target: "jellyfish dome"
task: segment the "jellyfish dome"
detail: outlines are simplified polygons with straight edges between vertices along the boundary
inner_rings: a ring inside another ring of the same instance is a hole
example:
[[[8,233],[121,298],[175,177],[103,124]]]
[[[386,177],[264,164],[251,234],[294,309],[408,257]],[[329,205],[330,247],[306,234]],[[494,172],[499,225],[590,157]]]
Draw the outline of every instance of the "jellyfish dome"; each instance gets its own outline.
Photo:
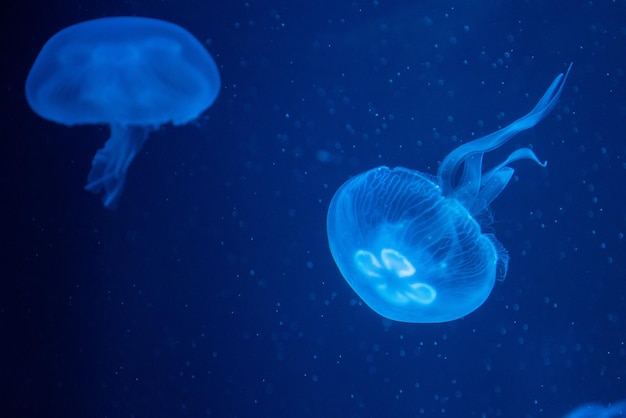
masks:
[[[567,73],[558,75],[534,109],[525,116],[499,131],[462,145],[453,151],[443,160],[436,177],[406,168],[378,167],[353,177],[342,185],[333,196],[327,214],[327,233],[331,253],[343,277],[368,306],[383,317],[398,321],[416,323],[431,323],[451,321],[471,313],[483,304],[490,294],[496,279],[506,275],[509,257],[494,235],[483,231],[475,216],[483,213],[506,186],[513,174],[509,164],[518,159],[529,159],[545,167],[529,148],[518,149],[501,163],[484,173],[482,166],[483,154],[499,147],[516,134],[534,126],[555,107],[570,69]]]
[[[111,129],[111,136],[103,148],[98,151],[94,158],[86,189],[96,193],[103,193],[103,202],[106,207],[114,207],[121,195],[128,167],[151,131],[166,123],[181,125],[195,119],[215,101],[220,88],[220,76],[215,62],[200,42],[186,30],[175,24],[155,19],[139,17],[113,17],[86,21],[63,29],[47,41],[37,57],[26,80],[25,93],[30,107],[42,118],[69,126],[83,124],[109,124]]]
[[[620,400],[622,401],[615,402],[611,404],[605,405],[598,403],[591,403],[582,405],[567,414],[564,418],[613,418],[626,416],[626,400]]]

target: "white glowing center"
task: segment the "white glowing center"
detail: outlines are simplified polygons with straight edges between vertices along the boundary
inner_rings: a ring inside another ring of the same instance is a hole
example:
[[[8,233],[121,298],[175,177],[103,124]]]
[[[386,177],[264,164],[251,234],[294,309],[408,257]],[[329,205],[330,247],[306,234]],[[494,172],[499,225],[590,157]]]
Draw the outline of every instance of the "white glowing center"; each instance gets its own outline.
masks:
[[[371,284],[383,298],[397,305],[404,305],[410,303],[415,303],[427,305],[432,303],[436,298],[437,292],[430,284],[415,280],[416,268],[403,254],[394,249],[384,248],[378,257],[374,254],[365,250],[359,250],[355,253],[354,260],[360,271],[371,280]]]

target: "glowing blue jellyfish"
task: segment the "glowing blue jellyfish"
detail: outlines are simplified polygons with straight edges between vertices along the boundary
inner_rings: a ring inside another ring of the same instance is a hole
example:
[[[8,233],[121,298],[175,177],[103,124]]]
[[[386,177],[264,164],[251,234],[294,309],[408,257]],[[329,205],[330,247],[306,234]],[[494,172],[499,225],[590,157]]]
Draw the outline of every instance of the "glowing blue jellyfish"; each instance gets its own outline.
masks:
[[[598,403],[586,404],[579,407],[567,414],[564,418],[612,418],[626,416],[626,399],[606,406]]]
[[[395,168],[379,167],[353,177],[341,186],[333,197],[328,211],[327,230],[330,248],[335,261],[345,279],[367,305],[382,316],[396,321],[429,323],[455,320],[472,312],[486,300],[492,289],[497,276],[505,277],[508,265],[508,255],[493,235],[484,233],[473,216],[482,213],[505,187],[513,174],[508,164],[519,159],[530,159],[545,167],[529,148],[518,149],[500,164],[483,173],[482,162],[484,153],[498,148],[514,135],[535,125],[551,111],[557,102],[570,69],[566,74],[558,75],[533,110],[525,116],[499,131],[460,146],[446,157],[439,168],[437,177],[400,167]]]
[[[122,192],[128,167],[151,131],[166,123],[184,124],[196,118],[214,102],[220,89],[220,76],[215,62],[200,42],[180,26],[160,20],[136,17],[114,17],[87,21],[65,28],[48,40],[37,57],[28,76],[25,89],[27,101],[32,109],[43,118],[69,126],[81,124],[110,124],[111,136],[104,146],[95,155],[85,188],[94,193],[103,193],[103,202],[106,207],[115,206]]]

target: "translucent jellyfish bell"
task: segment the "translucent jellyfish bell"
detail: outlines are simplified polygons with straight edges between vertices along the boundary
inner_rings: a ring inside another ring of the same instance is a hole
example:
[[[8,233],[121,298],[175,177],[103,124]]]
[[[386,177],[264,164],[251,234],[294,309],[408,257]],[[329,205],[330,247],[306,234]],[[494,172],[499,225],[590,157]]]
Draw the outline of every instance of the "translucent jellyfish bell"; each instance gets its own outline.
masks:
[[[606,405],[598,403],[591,403],[582,405],[567,414],[564,418],[614,418],[626,416],[626,400],[622,400]]]
[[[331,253],[344,278],[368,306],[382,316],[396,321],[429,323],[455,320],[472,312],[484,303],[493,288],[496,277],[506,275],[509,256],[494,235],[484,233],[474,216],[482,213],[507,185],[513,173],[510,163],[520,159],[529,159],[545,167],[529,148],[515,150],[504,161],[488,171],[482,171],[483,154],[499,147],[519,132],[533,127],[547,115],[556,105],[570,69],[567,73],[558,75],[535,107],[528,114],[499,131],[465,144],[452,151],[442,162],[437,177],[400,167],[378,167],[355,176],[341,186],[331,200],[327,218],[327,233]]]
[[[146,139],[150,131],[165,123],[184,124],[196,118],[214,102],[220,89],[220,76],[215,62],[200,42],[180,26],[160,20],[137,17],[114,17],[87,21],[63,29],[47,41],[35,61],[26,81],[26,98],[32,110],[45,119],[70,126],[81,124],[110,124],[111,136],[103,148],[97,152],[94,158],[86,189],[95,193],[103,193],[103,202],[106,207],[114,207],[122,192],[127,169]]]

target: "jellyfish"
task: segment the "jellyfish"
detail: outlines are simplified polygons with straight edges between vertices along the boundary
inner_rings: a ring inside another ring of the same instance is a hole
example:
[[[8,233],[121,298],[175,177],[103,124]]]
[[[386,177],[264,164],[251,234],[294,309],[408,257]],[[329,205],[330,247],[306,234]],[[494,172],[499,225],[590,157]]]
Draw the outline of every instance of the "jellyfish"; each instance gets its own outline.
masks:
[[[552,110],[557,103],[572,64],[565,73],[557,76],[534,108],[525,116],[496,132],[459,146],[442,161],[436,177],[402,167],[390,168],[382,166],[357,175],[345,182],[333,196],[327,213],[327,234],[331,253],[343,277],[363,301],[378,314],[391,320],[413,323],[434,323],[451,321],[463,317],[480,307],[488,297],[497,278],[504,278],[507,272],[509,256],[494,234],[483,231],[478,219],[484,218],[490,204],[506,186],[514,173],[509,164],[520,159],[529,159],[540,165],[545,166],[529,148],[515,150],[503,162],[484,172],[482,165],[484,154],[499,147],[515,135],[534,126]]]
[[[612,418],[626,416],[626,400],[623,400],[606,406],[598,403],[593,403],[582,405],[567,414],[564,418]]]
[[[26,100],[34,112],[45,119],[69,126],[84,124],[109,124],[111,136],[95,155],[85,189],[96,194],[102,193],[102,201],[105,207],[112,208],[117,205],[122,192],[128,167],[152,131],[164,124],[182,125],[192,121],[214,103],[220,88],[220,76],[214,60],[200,42],[186,30],[175,24],[160,20],[140,17],[112,17],[81,22],[59,31],[46,42],[36,59],[27,77],[25,88]]]

